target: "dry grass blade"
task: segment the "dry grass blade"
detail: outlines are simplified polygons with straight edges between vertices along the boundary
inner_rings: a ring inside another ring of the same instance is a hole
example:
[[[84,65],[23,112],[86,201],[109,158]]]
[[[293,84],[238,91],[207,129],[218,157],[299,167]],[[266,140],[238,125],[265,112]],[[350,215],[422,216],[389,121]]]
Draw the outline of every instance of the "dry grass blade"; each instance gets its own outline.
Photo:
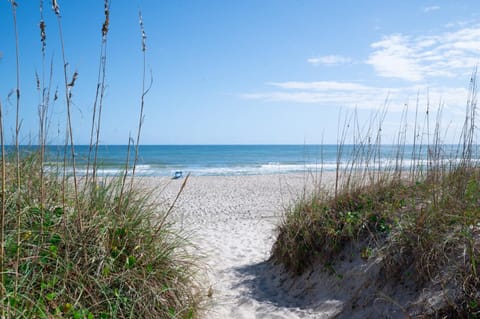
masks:
[[[185,178],[174,200],[167,211],[163,216],[161,221],[157,229],[156,234],[157,234],[160,232],[164,225],[168,217],[175,206],[175,205],[186,186],[189,178],[190,176],[190,172]]]
[[[102,28],[102,39],[100,48],[99,63],[95,98],[93,106],[91,130],[90,135],[89,151],[87,161],[87,166],[85,180],[87,184],[89,178],[90,166],[92,164],[93,167],[92,178],[93,183],[96,183],[98,152],[100,137],[103,102],[105,91],[107,52],[107,38],[110,19],[110,8],[109,1],[105,0],[104,5],[104,11],[105,19]],[[94,150],[94,154],[93,163],[91,163],[91,156],[93,148]]]
[[[0,273],[1,287],[0,291],[2,301],[6,295],[6,291],[3,283],[5,282],[4,270],[5,254],[5,230],[6,200],[6,172],[5,149],[4,137],[3,116],[3,109],[2,104],[0,99],[0,133],[1,155],[1,159],[2,167],[1,165],[2,186],[1,193],[2,197],[1,204],[2,204],[0,224],[0,241],[1,239],[0,248]],[[5,317],[5,311],[2,306],[2,317]]]
[[[20,133],[20,68],[19,55],[20,57],[19,48],[19,37],[17,25],[17,3],[14,1],[10,1],[12,6],[12,12],[15,36],[16,72],[16,113],[15,136],[16,167],[16,179],[17,189],[16,204],[17,208],[16,212],[17,216],[16,223],[16,227],[21,228],[21,216],[22,212],[21,208],[20,187],[21,182],[20,159],[19,137]],[[19,249],[17,249],[16,260],[14,270],[15,271],[14,298],[17,297],[19,281],[18,270],[20,255]],[[19,232],[17,235],[17,246],[20,246],[20,242],[21,240]]]
[[[145,97],[148,93],[151,87],[153,82],[153,77],[150,78],[150,82],[148,88],[146,85],[146,36],[141,11],[139,11],[139,22],[141,31],[142,45],[143,60],[142,81],[142,90],[140,108],[139,120],[137,128],[137,137],[135,145],[135,155],[132,172],[132,184],[133,182],[133,178],[135,175],[136,167],[138,162],[139,152],[139,146],[142,128],[144,120],[144,113]]]
[[[66,150],[68,145],[70,146],[70,155],[72,163],[72,171],[76,206],[79,207],[78,196],[78,185],[76,167],[76,157],[73,133],[71,109],[72,98],[71,89],[73,88],[78,77],[78,72],[75,71],[70,82],[68,79],[68,65],[65,52],[65,48],[61,18],[57,1],[53,0],[52,5],[54,11],[57,17],[60,45],[62,54],[65,97],[67,113],[66,124]],[[78,211],[78,228],[83,229],[81,211]],[[67,160],[65,155],[64,160],[64,179],[66,178],[65,175],[66,164]]]

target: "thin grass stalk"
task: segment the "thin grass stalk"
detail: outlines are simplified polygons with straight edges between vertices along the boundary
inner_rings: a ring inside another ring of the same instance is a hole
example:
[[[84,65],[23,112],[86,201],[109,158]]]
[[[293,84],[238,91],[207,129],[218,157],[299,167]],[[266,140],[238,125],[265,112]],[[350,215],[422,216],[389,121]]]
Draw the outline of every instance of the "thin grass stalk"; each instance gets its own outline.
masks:
[[[407,119],[408,111],[408,104],[405,104],[401,117],[399,131],[397,137],[397,148],[395,156],[395,165],[394,174],[399,181],[402,175],[404,159],[405,154],[406,138],[408,126],[408,117]]]
[[[125,162],[125,170],[122,177],[121,189],[120,190],[118,205],[118,209],[120,209],[120,205],[122,204],[125,187],[127,175],[128,175],[129,163],[131,149],[131,145],[135,143],[130,135],[129,137],[127,149],[127,156]]]
[[[364,162],[365,158],[365,141],[364,143],[365,138],[363,134],[362,130],[360,126],[360,120],[357,114],[357,110],[355,110],[355,114],[352,133],[353,135],[353,150],[354,148],[353,156],[353,160],[355,164],[353,172],[352,173],[356,174],[351,176],[355,179],[362,175],[365,168]]]
[[[370,166],[371,156],[371,125],[367,127],[360,127],[360,121],[358,117],[356,117],[356,132],[354,132],[354,144],[358,144],[357,148],[359,149],[355,155],[356,168],[360,173],[354,179],[362,178],[360,180],[366,181],[369,177],[368,174]]]
[[[477,105],[477,94],[478,76],[477,78],[478,64],[473,72],[474,82],[473,90],[472,94],[471,113],[471,122],[470,133],[471,139],[470,141],[472,154],[471,154],[473,157],[473,146],[476,145],[475,136],[476,123]]]
[[[362,145],[361,150],[361,154],[359,155],[361,159],[359,164],[358,164],[361,169],[361,175],[360,173],[361,180],[365,181],[371,178],[369,172],[371,164],[372,156],[372,131],[371,133],[372,123],[366,124],[360,130],[360,126],[357,133],[360,137],[360,144]],[[363,164],[363,169],[362,167]]]
[[[189,178],[190,177],[190,173],[188,173],[183,182],[174,200],[167,211],[163,216],[161,221],[156,229],[154,237],[156,237],[158,234],[162,229],[168,217],[175,206],[175,205],[186,186]]]
[[[470,120],[470,107],[472,96],[471,92],[473,87],[474,81],[472,76],[470,79],[469,89],[469,93],[466,105],[465,113],[465,117],[462,135],[462,164],[466,164],[466,158],[468,157],[467,153],[469,152],[467,144],[469,128],[470,124],[469,122]]]
[[[93,167],[93,178],[94,182],[96,181],[97,169],[98,152],[100,137],[100,130],[102,114],[103,106],[103,102],[105,91],[106,68],[106,54],[105,52],[104,55],[102,63],[103,64],[102,71],[102,80],[101,87],[100,100],[97,121],[96,132],[95,149]],[[105,47],[104,49],[106,53],[106,47],[107,44],[105,39]]]
[[[475,125],[476,94],[477,90],[477,69],[476,67],[472,74],[470,81],[469,94],[466,107],[466,114],[464,126],[463,131],[463,145],[462,158],[463,164],[467,164],[471,162],[473,144],[473,140]]]
[[[412,184],[416,179],[416,174],[417,164],[416,160],[417,160],[416,152],[418,128],[417,123],[418,119],[419,101],[419,92],[417,92],[417,95],[415,109],[414,127],[413,138],[413,144],[411,158],[412,156],[412,163],[410,169],[410,173],[412,180]]]
[[[45,110],[44,140],[44,144],[47,145],[48,140],[47,140],[50,127],[51,123],[49,115],[49,109],[50,103],[52,103],[52,109],[57,99],[57,92],[55,92],[53,102],[51,102],[51,91],[53,79],[53,58],[52,56],[50,63],[49,76],[49,80],[47,89],[45,91],[45,105],[47,105],[47,107]]]
[[[20,262],[20,246],[21,240],[20,236],[21,220],[21,206],[20,199],[21,188],[20,153],[19,144],[20,122],[19,118],[20,114],[20,74],[19,51],[19,40],[16,11],[17,4],[14,0],[10,0],[12,11],[15,35],[16,57],[16,114],[15,137],[16,166],[16,174],[17,190],[16,199],[17,217],[16,221],[17,237],[17,242],[16,261],[14,267],[15,274],[14,293],[14,299],[16,300],[18,289],[19,279],[18,266]]]
[[[374,125],[375,120],[378,115],[378,111],[375,112],[375,113],[370,116],[370,120],[365,134],[366,142],[366,149],[364,152],[365,167],[363,173],[363,180],[367,180],[368,179],[370,183],[373,183],[372,177],[373,178],[372,174],[369,173],[371,169],[371,166],[375,167],[375,163],[371,164],[372,161],[374,157],[374,146],[372,143],[373,138],[372,137],[372,129]]]
[[[473,146],[476,145],[476,150],[478,150],[478,146],[477,142],[475,138],[476,122],[477,108],[478,96],[477,98],[478,86],[478,79],[477,74],[478,70],[478,66],[476,66],[474,72],[473,76],[475,80],[472,94],[473,98],[472,97],[471,112],[471,125],[470,130],[472,155],[473,155]]]
[[[418,174],[422,177],[426,177],[428,173],[430,163],[429,162],[429,147],[428,143],[429,139],[429,130],[428,132],[429,125],[426,124],[429,123],[429,115],[430,111],[429,96],[427,89],[427,101],[426,108],[423,120],[423,123],[421,127],[417,132],[419,139],[419,143],[417,143],[417,150],[418,148],[417,157],[422,161],[421,169],[418,170]],[[421,134],[420,132],[421,129]]]
[[[68,65],[65,54],[65,50],[61,19],[60,13],[60,9],[56,0],[52,0],[52,6],[54,11],[57,18],[59,33],[60,44],[62,53],[64,81],[65,89],[65,94],[67,109],[67,127],[66,131],[69,138],[72,163],[75,202],[77,210],[77,221],[79,229],[82,230],[83,229],[82,220],[82,212],[79,208],[78,189],[77,177],[76,172],[76,161],[75,148],[74,144],[72,123],[71,118],[71,90],[73,89],[76,80],[78,76],[78,72],[74,72],[73,76],[70,82],[68,81],[67,70]]]
[[[441,192],[437,190],[441,187],[440,183],[440,179],[442,171],[441,150],[441,140],[440,135],[441,123],[441,119],[443,107],[443,104],[440,104],[438,109],[433,138],[433,148],[432,153],[434,164],[432,167],[433,180],[432,187],[433,199],[433,203],[434,207],[438,207],[440,193]]]
[[[46,38],[46,25],[43,18],[43,0],[40,0],[39,4],[40,16],[40,23],[39,23],[41,43],[42,66],[41,81],[37,74],[37,89],[39,92],[39,108],[38,106],[40,130],[39,134],[40,156],[40,204],[41,208],[40,217],[40,236],[43,236],[43,210],[45,202],[44,168],[46,136],[45,128],[46,122],[47,102],[45,84],[45,60]]]
[[[360,158],[363,159],[365,158],[365,144],[363,138],[362,130],[360,126],[360,121],[357,112],[358,112],[357,108],[355,108],[354,129],[354,136],[355,140],[354,141],[354,145],[357,149],[356,154],[355,156]]]
[[[94,157],[92,165],[92,180],[95,185],[96,181],[97,161],[99,141],[101,120],[101,118],[105,89],[107,49],[107,37],[109,29],[110,19],[109,20],[110,12],[109,0],[105,0],[104,5],[104,11],[105,19],[102,28],[102,38],[100,54],[100,61],[98,71],[96,92],[93,109],[91,129],[90,137],[89,150],[86,175],[85,180],[88,181],[91,162],[91,155],[93,148],[95,149],[94,153]],[[96,110],[98,105],[98,111]],[[96,117],[98,112],[98,118]],[[94,135],[95,137],[95,143],[94,140]]]
[[[135,156],[132,171],[131,187],[133,187],[133,182],[138,161],[139,151],[139,145],[141,133],[142,126],[144,121],[144,105],[145,97],[149,90],[152,83],[152,79],[150,82],[150,86],[146,89],[146,36],[141,11],[139,11],[139,22],[141,31],[142,43],[143,62],[142,85],[141,103],[139,120],[138,124],[137,135],[135,146]]]
[[[85,179],[85,183],[88,184],[88,182],[90,170],[92,152],[94,147],[94,142],[93,140],[94,136],[96,119],[97,111],[97,105],[99,96],[99,92],[101,84],[100,82],[101,74],[101,66],[102,62],[100,62],[99,66],[97,84],[95,98],[93,106],[92,119],[90,137],[89,146],[89,150],[87,160],[87,165]],[[103,52],[103,41],[102,44],[100,56],[100,60],[102,60]],[[93,171],[92,174],[94,177],[95,173]],[[95,178],[93,177],[92,177],[93,183]],[[92,163],[93,167],[96,165]]]
[[[102,26],[102,41],[104,52],[103,50],[102,65],[102,75],[100,95],[100,99],[98,115],[97,124],[96,135],[95,150],[94,167],[95,171],[94,172],[94,180],[96,176],[97,161],[99,142],[100,134],[101,118],[102,116],[103,102],[105,91],[106,68],[107,50],[107,38],[109,29],[110,21],[110,5],[108,0],[104,0],[104,12],[105,18],[104,22]]]
[[[471,124],[472,146],[473,147],[474,143],[476,146],[474,157],[478,159],[478,140],[475,139],[475,131],[477,108],[477,72],[478,66],[476,66],[474,72],[475,81],[475,85],[473,94],[472,107],[472,119]],[[477,266],[480,261],[478,259],[478,252],[476,257],[474,252],[475,242],[474,238],[469,238],[469,248],[470,252],[469,253],[471,262],[471,266],[470,268],[472,272],[477,279],[479,275],[477,270]],[[466,211],[464,211],[464,227],[470,227],[467,221],[468,215]],[[472,166],[478,168],[478,161],[473,162],[470,160]]]
[[[5,152],[4,134],[3,117],[3,108],[0,99],[0,133],[1,155],[2,169],[1,167],[2,181],[2,190],[1,188],[2,200],[1,202],[2,206],[0,224],[0,241],[1,239],[0,248],[0,269],[1,291],[0,289],[2,304],[2,318],[6,317],[5,316],[5,310],[3,306],[4,299],[6,295],[5,285],[4,268],[5,252],[5,233],[6,197],[6,175]]]
[[[389,94],[387,94],[387,96],[384,102],[384,104],[382,108],[379,113],[378,126],[377,133],[375,141],[375,148],[376,146],[375,156],[378,161],[377,171],[375,172],[374,173],[374,181],[376,176],[378,181],[382,177],[380,173],[381,171],[381,155],[382,133],[382,129],[385,118],[387,114],[388,105],[389,101]],[[374,164],[375,162],[375,157],[374,159]]]
[[[427,146],[427,170],[430,171],[432,166],[431,150],[430,137],[430,104],[429,91],[427,88],[427,105],[425,117],[427,143],[426,148]]]
[[[62,188],[61,192],[62,200],[62,208],[64,213],[62,216],[62,223],[64,232],[67,233],[68,231],[68,227],[67,204],[67,198],[66,200],[67,192],[67,164],[68,142],[68,134],[65,130],[65,143],[63,149],[63,158],[62,179],[61,188]],[[65,254],[65,259],[67,263],[69,260],[69,251],[70,253],[69,247],[70,245],[69,240],[65,240],[65,247],[66,245]],[[65,270],[68,271],[68,268]],[[67,274],[64,275],[67,277]],[[60,156],[59,154],[56,156]],[[60,128],[59,133],[60,135]]]
[[[89,152],[87,170],[87,180],[88,178],[88,172],[89,170],[92,147],[94,148],[94,157],[92,165],[92,182],[96,185],[97,169],[97,161],[99,141],[99,137],[101,118],[101,113],[103,102],[104,88],[105,74],[103,73],[102,79],[100,84],[100,100],[97,112],[97,96],[95,99],[94,113],[92,117],[92,128]],[[103,55],[101,65],[104,65],[103,60],[107,58]],[[105,72],[105,66],[102,67],[102,72]],[[93,142],[93,136],[95,136],[95,142]],[[98,114],[97,118],[94,117]],[[97,86],[97,90],[99,89]],[[96,125],[96,129],[94,129]]]
[[[355,167],[356,163],[356,151],[357,147],[355,144],[355,131],[354,124],[356,120],[355,118],[357,115],[355,111],[354,113],[350,115],[347,122],[345,123],[346,127],[346,131],[345,136],[351,128],[352,132],[353,130],[353,137],[352,141],[353,145],[351,145],[351,149],[348,156],[347,162],[345,166],[344,175],[343,181],[345,181],[346,185],[350,185],[350,182],[352,177],[352,173]],[[347,168],[349,167],[350,169]]]
[[[361,145],[358,144],[362,144],[356,139],[358,139],[362,138],[358,135],[357,131],[358,121],[358,115],[356,107],[353,114],[352,124],[353,128],[352,131],[353,139],[352,144],[353,142],[351,160],[350,171],[348,174],[348,181],[352,177],[353,173],[356,168],[355,166],[357,162],[358,154],[361,150]]]
[[[75,81],[78,75],[75,71],[75,73],[70,84],[68,84],[67,77],[67,65],[65,55],[64,45],[60,13],[60,9],[56,0],[52,0],[52,8],[57,18],[59,30],[60,41],[62,52],[65,87],[65,91],[67,107],[67,127],[65,131],[65,142],[63,154],[63,166],[62,189],[62,204],[63,212],[62,221],[65,232],[68,233],[67,209],[66,201],[67,185],[66,187],[67,179],[67,174],[66,170],[67,166],[67,155],[68,151],[69,137],[71,142],[71,149],[73,165],[74,188],[75,202],[76,208],[78,209],[77,218],[77,226],[80,231],[83,227],[82,225],[81,212],[79,208],[78,195],[78,186],[76,177],[75,154],[73,142],[73,137],[71,125],[70,108],[70,103],[71,103],[69,87],[73,87]],[[69,243],[66,239],[65,259],[68,264],[69,259]],[[58,90],[56,90],[54,98],[55,102],[58,98]],[[84,255],[87,252],[84,248]],[[87,262],[86,255],[85,256],[85,262]]]
[[[336,170],[335,175],[336,173],[335,182],[335,188],[334,192],[335,194],[335,198],[337,198],[338,191],[339,187],[340,173],[340,168],[343,151],[346,135],[346,125],[340,126],[341,120],[341,113],[339,113],[338,123],[337,128],[343,127],[343,128],[340,139],[338,140],[337,141],[336,164]],[[337,132],[337,136],[340,136],[339,132]]]
[[[317,182],[316,186],[315,184],[315,189],[319,189],[320,185],[322,185],[324,168],[324,145],[324,131],[322,131],[321,141],[320,148],[320,171],[318,176],[318,170],[316,170]]]
[[[469,170],[473,167],[479,168],[477,162],[472,162],[473,150],[473,145],[475,141],[475,131],[477,100],[477,73],[478,67],[476,66],[473,72],[471,77],[470,84],[469,97],[467,103],[466,117],[469,117],[469,121],[465,120],[468,126],[464,126],[464,144],[463,148],[462,161],[460,165],[465,172],[465,174],[469,174]],[[469,227],[468,214],[465,210],[464,213],[464,227]],[[475,262],[475,257],[471,259]],[[472,246],[472,243],[469,244]]]
[[[68,162],[67,164],[68,144],[68,134],[66,130],[65,132],[65,136],[63,152],[63,157],[62,178],[62,200],[63,210],[66,211],[66,202],[67,182],[67,168]],[[66,219],[66,215],[64,215],[64,219]],[[65,220],[65,224],[66,226],[66,222]]]

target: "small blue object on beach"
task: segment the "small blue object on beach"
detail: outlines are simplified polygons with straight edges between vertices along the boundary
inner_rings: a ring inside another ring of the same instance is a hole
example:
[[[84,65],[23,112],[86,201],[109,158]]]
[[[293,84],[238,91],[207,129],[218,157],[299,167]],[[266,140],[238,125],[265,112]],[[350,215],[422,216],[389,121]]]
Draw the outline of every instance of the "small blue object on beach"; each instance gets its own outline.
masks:
[[[181,171],[176,171],[172,179],[178,179],[182,177],[183,176],[183,172]]]

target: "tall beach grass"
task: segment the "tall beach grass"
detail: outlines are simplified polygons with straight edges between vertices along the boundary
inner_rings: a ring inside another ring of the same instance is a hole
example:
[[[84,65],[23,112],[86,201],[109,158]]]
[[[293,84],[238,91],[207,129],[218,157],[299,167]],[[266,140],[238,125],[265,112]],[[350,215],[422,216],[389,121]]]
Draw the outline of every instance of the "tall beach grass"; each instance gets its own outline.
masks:
[[[198,260],[186,251],[190,244],[174,229],[167,218],[168,212],[159,212],[148,190],[141,189],[133,182],[144,115],[145,96],[148,92],[145,83],[146,48],[143,22],[140,18],[140,36],[144,70],[140,98],[140,118],[136,139],[133,143],[135,154],[133,169],[126,158],[125,173],[115,178],[101,179],[97,176],[98,163],[97,152],[100,139],[102,114],[107,77],[107,40],[111,25],[110,1],[103,2],[104,20],[99,29],[101,36],[97,86],[93,109],[87,174],[79,176],[76,171],[74,124],[71,109],[75,87],[79,72],[71,72],[65,50],[71,38],[62,29],[61,2],[51,1],[52,12],[44,11],[44,3],[40,0],[40,52],[42,59],[42,71],[35,74],[38,95],[39,133],[39,153],[22,153],[20,146],[22,106],[21,100],[19,40],[21,36],[17,31],[16,15],[22,4],[11,0],[12,16],[15,31],[17,72],[15,92],[16,108],[15,147],[6,147],[3,109],[0,101],[1,182],[0,317],[8,318],[194,318],[199,315],[201,303],[200,290],[197,280]],[[49,111],[54,103],[59,103],[63,92],[66,128],[62,167],[55,171],[45,169],[45,147],[48,141]],[[56,25],[59,36],[58,41],[61,48],[63,87],[60,91],[51,89],[54,79],[53,58],[47,69],[47,28],[49,24]],[[132,182],[127,185],[129,177]]]
[[[379,110],[367,130],[360,130],[354,114],[343,123],[338,144],[338,161],[335,185],[330,189],[320,189],[298,201],[287,213],[283,221],[279,226],[276,241],[272,249],[272,259],[295,276],[314,268],[334,269],[336,264],[343,261],[345,249],[353,247],[356,254],[367,261],[379,261],[381,269],[379,281],[396,283],[413,282],[414,290],[419,291],[435,285],[441,287],[442,306],[432,310],[424,307],[424,317],[441,318],[478,318],[480,313],[480,167],[478,147],[477,104],[477,74],[475,69],[471,78],[469,95],[466,105],[463,129],[457,145],[447,145],[442,141],[440,105],[434,126],[430,127],[431,107],[427,105],[424,118],[420,120],[418,101],[415,110],[414,128],[407,126],[406,114],[402,114],[402,123],[394,150],[394,160],[386,165],[380,161],[379,153],[382,148],[382,131],[385,109]],[[351,154],[343,154],[345,142],[351,131],[355,142]],[[406,148],[407,134],[413,130],[413,144]],[[405,310],[406,317],[412,315]],[[347,160],[347,165],[339,166]]]

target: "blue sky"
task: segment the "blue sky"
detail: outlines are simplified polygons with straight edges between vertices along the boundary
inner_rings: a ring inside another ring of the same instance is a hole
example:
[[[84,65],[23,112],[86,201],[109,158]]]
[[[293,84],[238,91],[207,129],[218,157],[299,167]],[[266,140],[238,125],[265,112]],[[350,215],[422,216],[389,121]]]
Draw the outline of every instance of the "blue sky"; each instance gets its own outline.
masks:
[[[101,138],[102,144],[127,144],[129,134],[135,135],[140,104],[142,71],[141,37],[138,22],[138,8],[142,10],[147,38],[147,67],[153,75],[153,85],[145,99],[145,119],[142,137],[142,144],[280,144],[333,143],[337,142],[339,119],[357,112],[360,126],[369,125],[372,114],[383,106],[387,96],[389,110],[382,129],[387,143],[392,142],[406,104],[409,112],[409,131],[413,130],[412,121],[418,96],[420,113],[423,120],[428,98],[433,113],[443,104],[442,126],[447,140],[461,129],[470,75],[480,59],[480,4],[479,0],[391,1],[354,0],[326,1],[282,0],[192,1],[111,1],[110,30],[107,51],[107,89],[104,104]],[[59,1],[70,79],[75,70],[80,75],[72,92],[74,133],[77,144],[88,143],[98,67],[103,15],[103,0]],[[42,72],[41,46],[39,34],[39,1],[18,0],[17,15],[20,44],[21,143],[35,143],[38,135],[38,93],[35,87],[35,72]],[[15,63],[15,42],[10,2],[0,1],[0,98],[5,114],[6,138],[11,140],[13,133],[15,100],[8,95],[16,86]],[[50,143],[63,143],[65,114],[61,52],[58,39],[58,26],[49,1],[44,2],[44,14],[47,25],[47,72],[53,56],[52,89],[59,88],[59,99],[51,108]]]

